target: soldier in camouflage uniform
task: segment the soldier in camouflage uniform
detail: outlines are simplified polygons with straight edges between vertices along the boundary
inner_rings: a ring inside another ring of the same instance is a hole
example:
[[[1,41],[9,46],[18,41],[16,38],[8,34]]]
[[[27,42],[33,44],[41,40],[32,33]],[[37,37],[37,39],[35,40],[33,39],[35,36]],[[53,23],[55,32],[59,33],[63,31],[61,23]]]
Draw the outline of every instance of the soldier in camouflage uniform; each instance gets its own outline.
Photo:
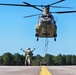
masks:
[[[34,54],[32,53],[35,49],[35,48],[31,51],[29,47],[27,50],[22,50],[22,47],[21,49],[24,53],[25,51],[25,65],[29,65],[30,67],[31,64],[31,62],[30,57]]]

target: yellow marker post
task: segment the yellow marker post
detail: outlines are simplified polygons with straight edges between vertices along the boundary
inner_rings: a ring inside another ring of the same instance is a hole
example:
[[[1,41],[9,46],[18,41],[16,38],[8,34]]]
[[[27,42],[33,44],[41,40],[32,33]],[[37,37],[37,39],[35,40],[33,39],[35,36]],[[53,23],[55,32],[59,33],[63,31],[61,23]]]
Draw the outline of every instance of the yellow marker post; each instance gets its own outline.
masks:
[[[42,66],[41,70],[40,75],[52,75],[45,66]]]

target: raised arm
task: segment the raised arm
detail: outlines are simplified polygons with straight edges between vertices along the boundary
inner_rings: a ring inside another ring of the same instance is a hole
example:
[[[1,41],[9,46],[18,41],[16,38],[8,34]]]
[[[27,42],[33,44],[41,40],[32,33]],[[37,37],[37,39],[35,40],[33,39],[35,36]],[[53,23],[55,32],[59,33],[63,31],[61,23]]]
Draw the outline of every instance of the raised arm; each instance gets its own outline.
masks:
[[[20,49],[24,52],[27,52],[24,50],[22,50],[22,48]]]
[[[33,52],[35,49],[35,48],[31,51]]]

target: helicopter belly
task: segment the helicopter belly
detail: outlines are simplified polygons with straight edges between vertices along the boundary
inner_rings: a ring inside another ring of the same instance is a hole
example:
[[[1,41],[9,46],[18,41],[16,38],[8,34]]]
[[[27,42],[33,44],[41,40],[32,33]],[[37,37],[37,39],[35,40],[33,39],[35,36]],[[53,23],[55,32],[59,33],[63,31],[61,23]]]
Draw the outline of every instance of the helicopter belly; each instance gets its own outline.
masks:
[[[54,34],[56,34],[56,29],[55,25],[51,24],[47,23],[49,24],[43,23],[41,25],[37,24],[36,28],[36,32],[38,35],[38,37],[54,37]]]
[[[53,37],[54,31],[53,33],[53,29],[46,28],[46,29],[42,27],[39,33],[39,37]]]

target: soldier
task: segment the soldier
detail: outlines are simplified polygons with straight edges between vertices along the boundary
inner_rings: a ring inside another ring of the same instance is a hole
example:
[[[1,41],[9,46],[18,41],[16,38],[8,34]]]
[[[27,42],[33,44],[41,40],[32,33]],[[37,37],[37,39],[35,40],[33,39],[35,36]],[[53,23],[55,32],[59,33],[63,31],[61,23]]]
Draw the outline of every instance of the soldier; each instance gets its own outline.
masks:
[[[30,67],[31,63],[30,57],[34,54],[32,53],[35,49],[35,48],[31,51],[29,47],[26,51],[24,49],[23,51],[21,47],[21,49],[24,53],[25,51],[25,65],[29,65]]]

